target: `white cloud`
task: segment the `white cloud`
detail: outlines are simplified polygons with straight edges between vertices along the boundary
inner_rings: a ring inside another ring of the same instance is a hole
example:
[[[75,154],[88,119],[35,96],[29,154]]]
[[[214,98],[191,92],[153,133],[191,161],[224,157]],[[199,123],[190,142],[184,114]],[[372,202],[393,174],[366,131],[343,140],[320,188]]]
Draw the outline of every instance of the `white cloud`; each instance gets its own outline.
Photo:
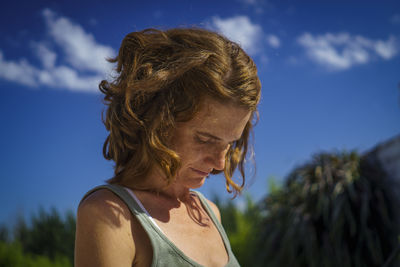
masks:
[[[239,1],[245,4],[251,5],[255,5],[259,2],[256,0],[241,0]]]
[[[96,43],[96,42],[92,34],[86,33],[82,27],[72,22],[68,19],[64,17],[57,17],[55,13],[49,9],[45,9],[43,13],[49,32],[50,36],[54,38],[54,40],[64,51],[66,55],[66,59],[71,65],[80,70],[85,70],[101,72],[105,73],[110,71],[109,65],[105,59],[109,57],[115,56],[114,50],[110,47]]]
[[[45,67],[46,69],[53,68],[55,65],[56,60],[57,56],[56,53],[52,51],[43,43],[33,43],[33,47],[38,57],[42,62],[44,68]]]
[[[210,28],[217,31],[221,33],[229,39],[236,42],[248,53],[252,55],[259,55],[264,58],[266,58],[265,51],[265,44],[271,47],[276,48],[280,47],[280,41],[278,37],[272,34],[266,35],[260,25],[251,22],[251,20],[246,16],[237,16],[223,19],[217,16],[212,18],[209,24]]]
[[[75,69],[65,66],[54,66],[50,68],[41,69],[34,66],[29,63],[24,59],[17,61],[7,61],[3,56],[2,52],[0,50],[0,78],[20,84],[32,87],[45,86],[56,88],[63,88],[75,91],[98,92],[98,84],[103,77],[99,75],[82,76]]]
[[[16,62],[12,61],[8,61],[4,59],[2,52],[0,50],[0,78],[1,78],[27,86],[36,87],[38,84],[35,78],[36,73],[37,69],[26,61],[25,59],[21,59],[21,60]]]
[[[267,2],[263,0],[238,0],[238,1],[247,6],[253,7],[256,14],[262,14],[264,12],[264,8],[262,6],[265,4],[272,5]]]
[[[383,58],[387,60],[391,59],[393,57],[398,53],[399,49],[397,40],[392,36],[385,42],[380,40],[376,41],[373,47],[376,53],[378,54]]]
[[[244,16],[236,16],[230,18],[224,19],[217,17],[212,17],[212,27],[226,36],[227,38],[240,44],[245,51],[251,54],[259,53],[261,37],[263,36],[263,31],[260,25],[252,23],[248,17]]]
[[[65,17],[57,16],[52,10],[46,9],[42,12],[46,22],[48,33],[51,38],[50,42],[62,50],[65,54],[57,55],[55,51],[50,49],[47,42],[32,42],[32,47],[36,56],[40,59],[43,67],[38,67],[34,66],[24,59],[18,61],[6,60],[0,50],[0,78],[28,86],[32,87],[45,86],[56,88],[63,88],[75,91],[98,92],[98,84],[105,76],[111,72],[111,64],[106,61],[105,58],[114,56],[115,52],[111,47],[105,46],[97,43],[92,35],[85,32],[81,26],[72,22]],[[63,63],[57,66],[57,62]]]
[[[57,88],[58,87],[69,89],[73,91],[83,91],[90,92],[97,91],[98,85],[103,76],[97,75],[84,76],[80,75],[76,70],[66,66],[59,66],[49,70],[42,70],[38,72],[38,79],[41,84]]]
[[[400,14],[395,14],[390,18],[390,22],[394,24],[400,24]]]
[[[155,19],[159,19],[163,17],[163,13],[162,10],[155,10],[153,13],[153,18]]]
[[[270,34],[266,36],[267,43],[271,46],[271,47],[276,48],[280,47],[280,40],[276,35]]]
[[[99,23],[98,22],[95,18],[91,18],[90,20],[89,18],[89,23],[91,26],[95,26]]]
[[[330,69],[337,70],[344,70],[356,65],[369,63],[374,58],[380,58],[388,60],[394,57],[398,52],[398,48],[396,38],[392,37],[385,41],[381,40],[372,40],[359,35],[354,36],[347,33],[342,33],[334,34],[330,33],[315,36],[309,33],[304,33],[298,38],[298,42],[305,50],[310,59],[317,63],[325,66]]]

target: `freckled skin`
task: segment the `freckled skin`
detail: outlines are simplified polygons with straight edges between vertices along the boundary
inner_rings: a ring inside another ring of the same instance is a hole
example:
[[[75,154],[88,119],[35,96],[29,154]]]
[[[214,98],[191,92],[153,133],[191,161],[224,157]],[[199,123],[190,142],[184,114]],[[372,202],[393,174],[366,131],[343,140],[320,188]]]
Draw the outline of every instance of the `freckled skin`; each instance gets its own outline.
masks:
[[[248,110],[231,104],[223,104],[207,98],[205,104],[191,121],[178,123],[171,141],[171,146],[179,155],[182,163],[175,181],[170,186],[166,187],[165,180],[160,174],[160,170],[154,169],[151,174],[143,179],[150,188],[162,189],[160,194],[144,190],[136,190],[131,187],[146,209],[165,234],[184,254],[204,266],[224,266],[228,260],[228,255],[222,240],[221,236],[197,197],[190,190],[202,186],[207,175],[213,170],[223,170],[225,165],[225,155],[231,143],[240,138],[251,114]],[[82,202],[78,210],[75,255],[75,266],[150,266],[152,259],[152,247],[145,231],[123,202],[112,193],[106,190],[100,190],[95,192]],[[214,203],[208,201],[213,211],[220,221],[220,212]]]
[[[232,105],[221,104],[212,100],[208,100],[205,105],[193,119],[187,122],[178,123],[174,134],[172,147],[178,154],[181,158],[182,164],[181,168],[178,173],[176,187],[197,188],[203,184],[206,176],[193,170],[209,173],[213,170],[223,170],[225,165],[225,155],[230,145],[230,143],[240,138],[245,127],[250,117],[251,113],[246,109]],[[210,136],[218,137],[217,140]]]

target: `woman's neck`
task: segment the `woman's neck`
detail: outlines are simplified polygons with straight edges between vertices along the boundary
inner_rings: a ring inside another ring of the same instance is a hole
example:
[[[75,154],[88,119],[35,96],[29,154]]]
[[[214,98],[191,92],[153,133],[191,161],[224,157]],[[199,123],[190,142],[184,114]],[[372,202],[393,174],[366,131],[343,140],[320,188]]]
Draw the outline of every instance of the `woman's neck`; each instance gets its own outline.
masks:
[[[143,182],[139,184],[126,184],[125,186],[135,190],[147,191],[156,194],[161,195],[172,200],[177,200],[181,202],[185,202],[189,199],[190,195],[190,189],[183,186],[176,182],[176,180],[169,184],[167,180],[162,176],[156,173],[152,174],[153,175],[148,175],[147,178],[143,179]]]

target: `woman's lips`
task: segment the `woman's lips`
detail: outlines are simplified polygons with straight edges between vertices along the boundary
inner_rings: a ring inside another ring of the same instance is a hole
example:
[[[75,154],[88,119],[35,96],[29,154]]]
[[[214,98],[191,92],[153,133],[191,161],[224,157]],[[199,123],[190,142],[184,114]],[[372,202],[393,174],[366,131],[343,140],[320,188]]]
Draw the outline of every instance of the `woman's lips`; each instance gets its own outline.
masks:
[[[208,176],[209,174],[209,172],[205,172],[192,168],[191,168],[193,171],[202,176]]]

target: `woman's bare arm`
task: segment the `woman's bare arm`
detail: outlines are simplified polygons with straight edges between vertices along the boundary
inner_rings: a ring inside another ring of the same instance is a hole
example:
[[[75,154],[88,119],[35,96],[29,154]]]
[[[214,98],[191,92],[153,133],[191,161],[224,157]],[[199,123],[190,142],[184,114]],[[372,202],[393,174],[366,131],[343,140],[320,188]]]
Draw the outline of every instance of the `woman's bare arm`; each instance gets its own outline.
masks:
[[[104,267],[118,266],[125,267],[131,267],[135,256],[135,244],[132,236],[131,217],[129,210],[121,200],[111,192],[103,189],[93,193],[82,202],[78,209],[75,248],[75,267],[91,267],[89,266]]]

